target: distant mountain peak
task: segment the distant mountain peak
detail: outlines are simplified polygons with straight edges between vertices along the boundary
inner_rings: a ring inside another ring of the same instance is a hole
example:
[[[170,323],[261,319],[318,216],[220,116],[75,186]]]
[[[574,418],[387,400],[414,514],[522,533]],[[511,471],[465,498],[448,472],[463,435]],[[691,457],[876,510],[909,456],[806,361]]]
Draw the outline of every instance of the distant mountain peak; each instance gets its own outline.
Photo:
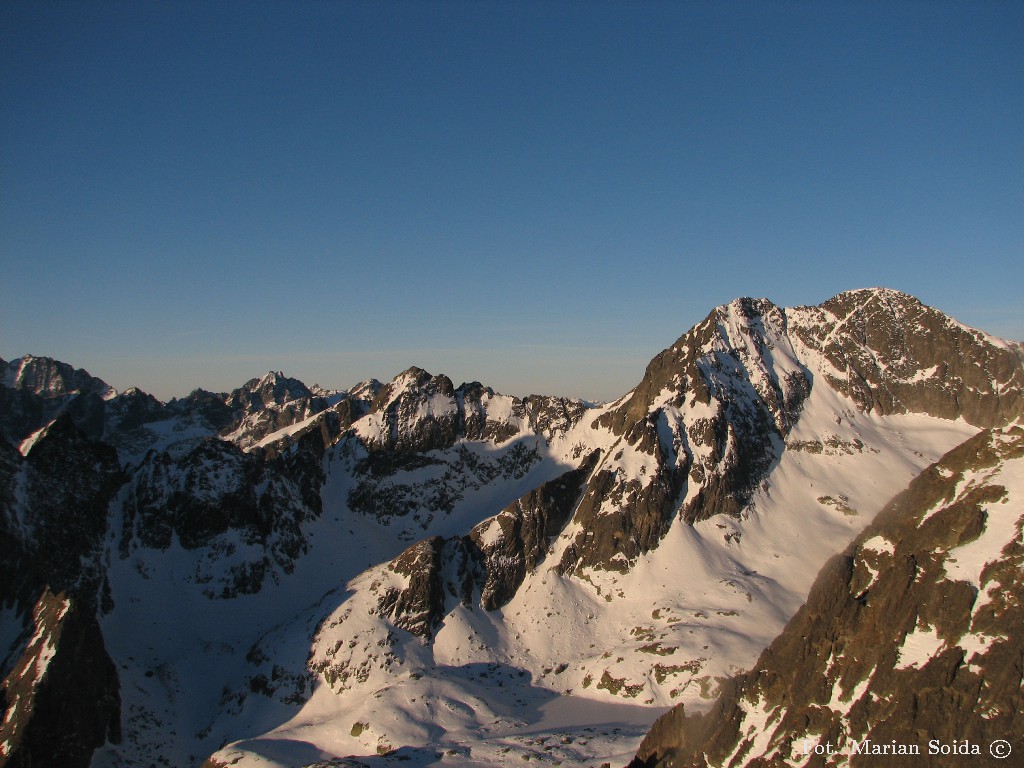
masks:
[[[93,393],[106,400],[116,396],[117,391],[104,381],[93,376],[83,369],[76,369],[68,364],[49,357],[42,357],[29,354],[6,363],[0,376],[0,384],[9,388],[28,390],[45,397],[58,397],[79,393]]]
[[[862,302],[866,302],[875,299],[921,304],[920,300],[915,296],[899,290],[882,286],[853,289],[841,292],[835,295],[832,300],[843,299],[854,299]]]
[[[269,370],[260,380],[260,384],[272,383],[286,378],[283,371],[279,371]]]

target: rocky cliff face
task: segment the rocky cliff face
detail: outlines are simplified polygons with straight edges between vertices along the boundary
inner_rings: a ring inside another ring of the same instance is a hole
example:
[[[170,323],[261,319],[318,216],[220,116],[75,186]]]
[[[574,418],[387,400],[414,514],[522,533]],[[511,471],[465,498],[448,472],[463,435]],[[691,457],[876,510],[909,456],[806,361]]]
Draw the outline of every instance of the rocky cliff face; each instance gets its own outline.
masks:
[[[609,430],[619,441],[597,473],[576,516],[585,535],[564,552],[561,567],[565,573],[584,566],[624,570],[641,555],[657,546],[678,513],[690,524],[720,514],[737,515],[749,500],[750,494],[780,457],[786,436],[810,391],[812,376],[797,357],[788,336],[788,321],[784,311],[767,301],[742,299],[720,308],[650,362],[642,382],[616,406],[600,414],[594,426]],[[639,475],[626,467],[631,452],[644,463]]]
[[[303,524],[322,513],[318,490],[323,481],[323,471],[316,456],[307,451],[292,452],[268,461],[258,455],[246,454],[230,442],[208,439],[179,459],[167,453],[150,453],[136,470],[126,488],[119,549],[122,559],[141,547],[166,550],[176,543],[187,550],[205,550],[206,554],[194,577],[208,596],[221,598],[258,592],[265,578],[291,573],[298,558],[308,550]]]
[[[24,643],[0,689],[0,702],[5,714],[0,730],[0,764],[9,768],[28,768],[48,765],[88,768],[94,750],[108,741],[120,741],[120,701],[118,676],[105,647],[93,606],[86,601],[44,589],[32,610],[31,634]]]
[[[6,447],[3,460],[4,507],[0,518],[8,553],[2,565],[8,578],[4,580],[3,601],[15,600],[22,608],[35,602],[37,590],[47,585],[53,590],[83,595],[94,593],[102,579],[102,545],[107,523],[107,508],[114,493],[124,480],[114,450],[108,445],[92,441],[77,428],[69,416],[64,415],[52,423],[34,444],[26,458]]]
[[[97,623],[97,612],[110,609],[103,550],[108,506],[123,477],[112,447],[89,440],[65,413],[50,424],[25,457],[0,440],[0,612],[3,635],[0,699],[4,715],[0,732],[0,766],[64,765],[87,767],[94,750],[108,739],[119,739],[119,681]]]
[[[597,459],[595,452],[578,468],[540,485],[494,516],[475,526],[468,536],[445,539],[435,537],[414,544],[391,562],[388,569],[407,580],[404,588],[385,590],[378,602],[379,612],[397,626],[428,641],[445,618],[451,597],[467,605],[477,601],[484,610],[492,611],[508,603],[527,576],[542,560],[555,536],[563,530],[579,500],[582,490]]]
[[[1016,753],[1024,749],[1021,671],[1024,667],[1024,597],[1020,578],[1024,565],[1021,504],[1024,487],[1024,428],[1017,426],[980,433],[925,470],[843,554],[831,561],[816,582],[805,605],[750,672],[736,679],[709,713],[689,717],[679,708],[657,722],[635,758],[633,766],[683,766],[906,765],[916,758],[884,753],[895,745],[933,766],[1006,765],[989,751],[990,744],[1001,739]]]
[[[381,388],[368,409],[368,417],[357,431],[363,445],[371,455],[421,454],[450,448],[460,439],[501,444],[526,430],[548,435],[568,429],[583,415],[585,408],[581,403],[570,399],[534,396],[525,400],[499,395],[478,382],[465,383],[456,388],[447,376],[430,374],[422,369],[414,367],[400,374],[389,384]]]
[[[297,379],[286,377],[282,372],[270,372],[260,379],[253,379],[226,397],[225,404],[231,414],[231,423],[222,430],[222,435],[238,444],[241,448],[247,448],[258,443],[268,436],[292,425],[306,420],[327,409],[335,398],[330,395],[324,396],[315,394]]]
[[[1023,409],[1024,372],[1020,347],[964,326],[910,296],[892,290],[874,289],[843,293],[817,307],[807,307],[792,311],[794,333],[808,349],[820,355],[825,364],[821,370],[828,384],[857,403],[862,410],[883,413],[926,413],[946,419],[962,418],[969,423],[986,428],[1011,422]]]
[[[63,413],[69,414],[83,431],[96,439],[102,435],[104,424],[104,402],[115,395],[114,390],[101,380],[93,377],[85,371],[53,359],[29,355],[7,363],[0,361],[0,435],[16,446]]]
[[[599,458],[599,453],[595,451],[588,456],[579,467],[539,486],[493,517],[474,527],[465,543],[475,561],[475,579],[480,596],[480,606],[486,610],[494,610],[507,604],[517,592],[528,572],[533,571],[544,559],[553,540],[565,527],[577,506],[590,475]]]
[[[353,460],[352,471],[354,482],[347,499],[349,509],[385,520],[408,517],[423,531],[437,519],[447,517],[469,495],[493,484],[523,479],[544,457],[546,441],[566,430],[581,418],[586,408],[571,399],[535,397],[527,400],[500,395],[476,382],[454,387],[446,375],[435,376],[419,368],[410,368],[381,389],[364,417],[355,421],[351,433],[339,441],[338,451]],[[482,451],[473,447],[488,446]]]
[[[94,377],[82,369],[75,369],[69,365],[51,358],[28,355],[20,359],[7,362],[0,360],[0,384],[7,388],[30,392],[38,396],[50,398],[67,396],[78,393],[94,393],[104,398],[109,398],[115,394],[114,390],[102,380]]]

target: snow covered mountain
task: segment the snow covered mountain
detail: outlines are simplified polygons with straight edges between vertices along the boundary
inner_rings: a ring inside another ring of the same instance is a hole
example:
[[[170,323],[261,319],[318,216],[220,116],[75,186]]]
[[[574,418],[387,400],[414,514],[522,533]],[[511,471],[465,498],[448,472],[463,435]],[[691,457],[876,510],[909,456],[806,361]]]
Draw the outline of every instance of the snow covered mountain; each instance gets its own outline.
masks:
[[[887,501],[933,462],[977,433],[1018,421],[1024,409],[1024,355],[1019,347],[972,330],[896,291],[873,289],[843,293],[818,307],[783,309],[766,300],[741,299],[718,308],[650,363],[639,385],[615,402],[598,407],[562,397],[513,398],[412,367],[386,385],[374,381],[330,393],[271,372],[226,395],[198,391],[166,405],[136,390],[119,394],[84,373],[42,358],[3,364],[9,373],[32,365],[61,374],[6,375],[0,391],[0,477],[5,721],[0,731],[0,766],[78,754],[76,765],[383,765],[399,757],[415,764],[506,764],[511,758],[577,764],[630,759],[647,724],[672,704],[707,710],[728,677],[749,669],[802,605],[819,570],[869,525]],[[61,730],[46,703],[83,684],[71,673],[100,658],[91,688],[108,709],[66,703],[81,720],[62,743],[33,735]],[[93,510],[71,534],[50,538],[76,508],[80,498]],[[65,481],[50,454],[78,467]]]

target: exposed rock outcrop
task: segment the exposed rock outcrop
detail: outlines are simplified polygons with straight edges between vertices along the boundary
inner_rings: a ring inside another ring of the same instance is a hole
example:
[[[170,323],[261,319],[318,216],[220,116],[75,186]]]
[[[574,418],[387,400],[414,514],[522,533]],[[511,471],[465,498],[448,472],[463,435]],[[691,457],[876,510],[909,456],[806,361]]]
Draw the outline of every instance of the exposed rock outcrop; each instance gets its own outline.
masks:
[[[45,587],[79,596],[95,593],[102,578],[101,547],[107,528],[108,507],[113,494],[124,481],[114,449],[105,444],[93,441],[79,430],[68,414],[55,420],[35,443],[26,458],[8,448],[3,450],[0,485],[6,486],[0,518],[8,555],[1,566],[10,577],[3,582],[3,602],[13,601],[23,608],[36,602],[38,591]]]
[[[479,585],[481,606],[486,610],[494,610],[504,605],[513,597],[529,571],[534,569],[543,559],[553,538],[558,535],[571,518],[590,474],[598,461],[599,453],[595,451],[586,458],[580,467],[540,486],[519,499],[496,516],[476,526],[470,533],[465,543],[477,560],[476,580]]]
[[[117,394],[109,385],[85,371],[53,359],[29,355],[0,366],[0,434],[13,444],[17,445],[63,413],[70,415],[81,430],[93,438],[101,437],[104,430],[105,401]]]
[[[568,573],[585,566],[621,571],[660,542],[678,512],[690,524],[721,513],[736,515],[745,506],[753,489],[764,478],[784,450],[784,437],[798,418],[814,377],[797,358],[788,338],[789,324],[784,310],[765,300],[741,299],[715,311],[651,361],[640,384],[620,404],[602,414],[594,425],[609,429],[621,438],[597,471],[576,517],[584,533],[563,555],[561,569]],[[628,453],[638,455],[645,465],[641,476],[622,468]]]
[[[33,608],[29,635],[0,687],[0,708],[5,712],[0,731],[0,765],[6,768],[33,768],[37,766],[67,766],[71,768],[88,768],[93,752],[107,741],[120,741],[120,693],[117,673],[105,647],[94,609],[89,603],[45,588]]]
[[[245,453],[232,443],[208,438],[186,455],[177,459],[166,453],[151,452],[130,478],[123,508],[122,537],[118,548],[123,558],[136,548],[167,549],[175,540],[188,550],[208,548],[207,566],[196,577],[208,585],[205,590],[209,597],[227,597],[259,591],[264,579],[293,571],[296,559],[308,549],[303,524],[321,514],[319,490],[325,476],[318,457],[308,450],[293,451],[268,461],[257,453]]]
[[[446,616],[449,598],[468,604],[478,598],[481,608],[489,611],[502,607],[513,597],[527,574],[541,562],[551,542],[570,519],[598,456],[596,452],[588,456],[580,468],[569,471],[531,491],[493,517],[479,524],[466,536],[448,538],[434,537],[415,543],[390,563],[390,570],[407,578],[404,588],[385,591],[378,603],[381,615],[387,616],[395,625],[428,641]]]
[[[963,325],[909,295],[887,289],[864,289],[840,294],[819,306],[794,309],[793,333],[811,350],[821,355],[832,367],[824,374],[831,386],[855,401],[863,410],[884,413],[925,413],[947,419],[961,418],[984,429],[1008,423],[1024,410],[1024,369],[1020,347],[994,338]]]

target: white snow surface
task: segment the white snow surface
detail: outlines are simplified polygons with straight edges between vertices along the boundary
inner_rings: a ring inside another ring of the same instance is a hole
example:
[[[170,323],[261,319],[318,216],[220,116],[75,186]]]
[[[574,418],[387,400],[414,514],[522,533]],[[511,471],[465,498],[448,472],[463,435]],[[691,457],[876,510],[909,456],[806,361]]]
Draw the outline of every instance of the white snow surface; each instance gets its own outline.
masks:
[[[944,645],[944,641],[938,635],[935,629],[929,626],[917,626],[913,631],[907,634],[899,651],[896,669],[920,668],[926,665],[929,660],[938,654]]]
[[[1021,471],[1024,461],[1012,460],[983,473],[971,473],[971,479],[966,485],[967,489],[974,483],[982,482],[986,485],[997,485],[1006,489],[1006,494],[1000,502],[987,506],[985,529],[979,537],[950,551],[943,566],[949,580],[961,580],[969,582],[981,591],[975,609],[987,603],[986,583],[982,576],[985,565],[1000,558],[1002,549],[1011,542],[1021,538],[1022,514],[1019,500],[1024,498],[1024,475]]]

